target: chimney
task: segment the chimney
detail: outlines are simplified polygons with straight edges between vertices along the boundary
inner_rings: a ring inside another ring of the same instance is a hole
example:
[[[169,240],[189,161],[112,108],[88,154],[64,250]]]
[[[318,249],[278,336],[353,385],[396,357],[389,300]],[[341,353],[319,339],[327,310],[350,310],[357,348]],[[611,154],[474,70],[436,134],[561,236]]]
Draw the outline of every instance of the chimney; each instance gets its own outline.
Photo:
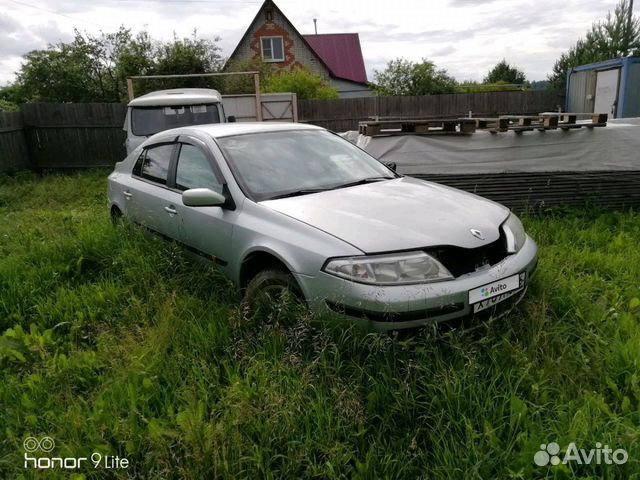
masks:
[[[317,20],[315,17],[313,20],[314,24],[314,28],[316,36],[318,34],[317,29]]]

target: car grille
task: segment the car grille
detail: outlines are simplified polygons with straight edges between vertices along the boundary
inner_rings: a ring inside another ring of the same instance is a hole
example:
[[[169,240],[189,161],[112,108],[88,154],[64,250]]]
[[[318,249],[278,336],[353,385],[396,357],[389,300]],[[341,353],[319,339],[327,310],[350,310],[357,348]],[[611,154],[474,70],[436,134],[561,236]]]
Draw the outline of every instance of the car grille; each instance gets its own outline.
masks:
[[[501,229],[499,239],[487,245],[481,247],[470,249],[453,246],[444,246],[432,247],[425,251],[440,261],[451,273],[456,278],[462,275],[495,265],[504,259],[508,255],[506,245],[506,239]]]
[[[335,312],[352,317],[365,318],[373,321],[384,322],[401,322],[426,319],[445,315],[462,311],[465,307],[464,303],[457,303],[424,309],[405,312],[379,312],[348,306],[340,303],[324,300],[328,307]]]

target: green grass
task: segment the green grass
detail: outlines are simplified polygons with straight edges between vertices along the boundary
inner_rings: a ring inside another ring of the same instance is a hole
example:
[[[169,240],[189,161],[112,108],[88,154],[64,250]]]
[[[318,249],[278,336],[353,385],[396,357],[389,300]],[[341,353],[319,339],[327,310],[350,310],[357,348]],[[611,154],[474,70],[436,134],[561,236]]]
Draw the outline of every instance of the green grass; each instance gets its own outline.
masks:
[[[540,270],[526,299],[512,315],[470,331],[426,329],[415,336],[369,333],[350,327],[311,322],[302,315],[286,328],[273,318],[245,320],[238,308],[239,295],[215,269],[190,263],[179,248],[127,226],[112,227],[106,210],[105,171],[66,176],[0,177],[0,478],[41,478],[45,472],[24,468],[24,438],[49,436],[56,441],[55,456],[87,457],[96,452],[128,458],[131,467],[122,471],[86,468],[79,471],[50,470],[43,478],[445,478],[640,478],[640,371],[640,218],[639,214],[575,211],[524,219],[527,228],[540,245]],[[542,442],[591,449],[598,442],[629,451],[627,465],[564,465],[537,468],[532,461]]]

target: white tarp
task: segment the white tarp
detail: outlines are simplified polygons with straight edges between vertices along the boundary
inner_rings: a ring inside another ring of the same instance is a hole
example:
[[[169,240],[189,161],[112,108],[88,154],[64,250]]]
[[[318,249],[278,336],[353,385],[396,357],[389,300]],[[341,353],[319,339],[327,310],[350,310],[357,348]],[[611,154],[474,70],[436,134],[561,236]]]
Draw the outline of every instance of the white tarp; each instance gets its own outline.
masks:
[[[514,172],[597,171],[608,170],[640,170],[640,119],[621,119],[608,122],[607,127],[571,129],[567,130],[528,131],[518,134],[512,131],[494,134],[484,131],[465,136],[427,135],[407,135],[371,137],[360,135],[356,131],[345,132],[343,136],[383,162],[396,162],[400,174],[472,174]]]

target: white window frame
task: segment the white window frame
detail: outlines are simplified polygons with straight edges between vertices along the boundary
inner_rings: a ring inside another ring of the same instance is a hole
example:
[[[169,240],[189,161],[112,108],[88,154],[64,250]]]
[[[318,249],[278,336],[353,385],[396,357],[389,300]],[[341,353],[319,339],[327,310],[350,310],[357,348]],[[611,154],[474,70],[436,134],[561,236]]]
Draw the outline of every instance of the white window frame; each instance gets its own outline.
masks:
[[[283,62],[285,59],[285,55],[284,40],[282,36],[261,36],[260,39],[260,44],[262,60],[264,62]],[[273,39],[279,39],[282,43],[282,58],[273,58],[274,52],[273,43]],[[271,54],[272,58],[265,58],[263,44],[263,40],[270,40]]]

